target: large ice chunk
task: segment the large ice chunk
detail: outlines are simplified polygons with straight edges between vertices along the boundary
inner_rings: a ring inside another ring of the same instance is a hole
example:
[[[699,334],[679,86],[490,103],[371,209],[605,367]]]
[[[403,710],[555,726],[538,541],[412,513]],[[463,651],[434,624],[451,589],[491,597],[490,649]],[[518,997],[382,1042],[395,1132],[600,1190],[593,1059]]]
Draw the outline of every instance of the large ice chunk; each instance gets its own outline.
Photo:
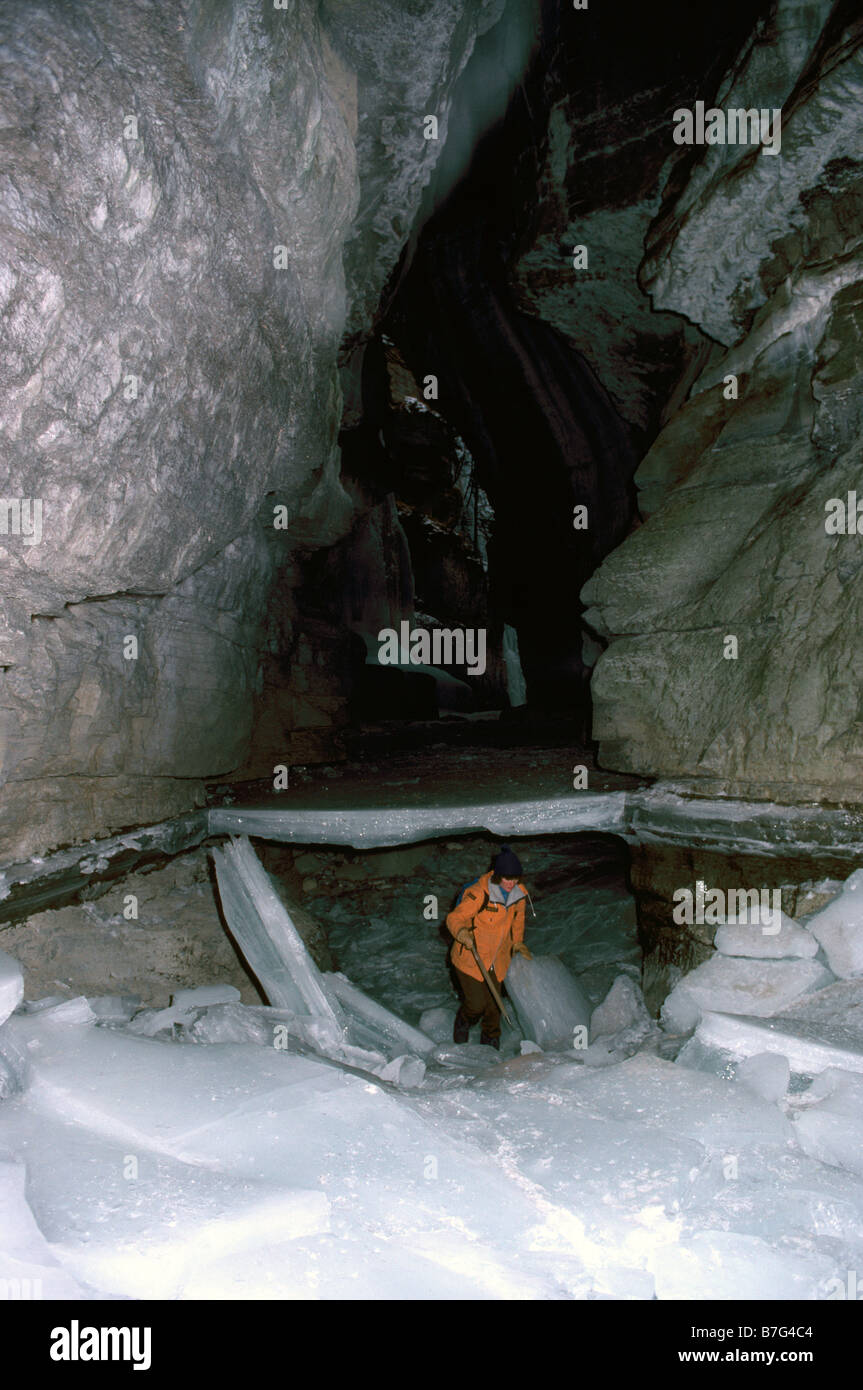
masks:
[[[852,874],[846,881],[841,894],[807,921],[807,928],[822,946],[831,970],[839,978],[850,978],[863,974],[863,868]]]
[[[635,1028],[648,1032],[652,1022],[639,987],[629,976],[621,975],[616,978],[604,1000],[593,1012],[590,1022],[590,1036],[592,1040],[601,1037],[610,1037],[615,1034]]]
[[[0,1024],[16,1009],[23,996],[23,976],[21,968],[17,961],[0,949]]]
[[[742,924],[730,918],[716,929],[714,944],[719,952],[733,957],[782,958],[812,958],[818,953],[818,942],[806,928],[800,926],[781,911],[773,915],[769,923]]]
[[[663,1024],[673,1032],[684,1032],[697,1024],[700,1013],[708,1011],[752,1016],[769,1017],[806,994],[824,986],[831,981],[831,974],[817,961],[804,959],[778,960],[728,956],[717,953],[682,979],[667,998],[662,1010]]]
[[[572,1047],[575,1027],[589,1028],[591,1012],[589,1003],[576,980],[556,956],[535,956],[529,960],[518,954],[512,962],[506,976],[507,990],[516,1006],[523,1033],[543,1048],[553,1044]]]
[[[741,1060],[736,1070],[736,1079],[765,1100],[776,1103],[785,1096],[790,1082],[790,1064],[786,1057],[775,1052],[765,1052],[756,1054]]]
[[[807,1106],[796,1117],[796,1135],[802,1149],[815,1159],[863,1176],[863,1076],[832,1068],[817,1077],[803,1099]]]

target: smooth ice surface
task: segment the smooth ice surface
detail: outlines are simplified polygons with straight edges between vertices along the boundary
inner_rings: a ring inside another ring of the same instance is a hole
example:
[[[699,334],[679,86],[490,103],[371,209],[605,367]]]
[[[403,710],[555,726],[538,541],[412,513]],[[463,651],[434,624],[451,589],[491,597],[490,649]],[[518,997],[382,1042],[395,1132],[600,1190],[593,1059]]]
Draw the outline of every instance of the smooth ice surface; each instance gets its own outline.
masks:
[[[16,1009],[23,997],[24,987],[22,970],[18,962],[5,952],[0,949],[0,1024]]]
[[[795,1133],[801,1148],[812,1158],[863,1176],[863,1076],[832,1068],[819,1075],[801,1101],[806,1105],[796,1115]]]
[[[705,1012],[692,1041],[705,1048],[722,1052],[737,1059],[753,1056],[770,1051],[787,1058],[793,1073],[804,1075],[815,1075],[832,1066],[855,1072],[863,1072],[863,1040],[850,1031],[838,1025],[832,1028],[821,1022],[814,1022],[784,1016],[765,1019]],[[679,1055],[678,1062],[686,1064],[691,1056],[688,1045]]]
[[[822,946],[831,970],[836,976],[843,979],[852,978],[863,974],[863,870],[858,870],[846,880],[842,893],[824,908],[807,920],[807,928]]]
[[[772,920],[768,923],[736,923],[730,919],[716,930],[714,944],[717,951],[733,957],[782,958],[812,958],[818,953],[818,942],[806,928],[800,926],[785,914],[780,911],[777,922]]]
[[[556,956],[535,956],[530,960],[517,956],[513,959],[506,976],[506,988],[516,1008],[524,1035],[541,1046],[556,1042],[572,1047],[575,1027],[589,1028],[591,1007],[576,980]]]
[[[831,981],[830,973],[818,962],[810,960],[768,960],[727,956],[718,953],[681,979],[664,1003],[661,1018],[672,1033],[688,1031],[687,1027],[674,1026],[687,1021],[696,1010],[769,1017],[806,994],[822,987]]]
[[[321,983],[321,977],[270,878],[257,858],[247,838],[233,840],[222,849],[213,850],[221,902],[230,928],[249,966],[258,979],[270,1003],[296,1013],[317,1016],[337,1024],[342,1022],[340,1010],[332,1004]]]

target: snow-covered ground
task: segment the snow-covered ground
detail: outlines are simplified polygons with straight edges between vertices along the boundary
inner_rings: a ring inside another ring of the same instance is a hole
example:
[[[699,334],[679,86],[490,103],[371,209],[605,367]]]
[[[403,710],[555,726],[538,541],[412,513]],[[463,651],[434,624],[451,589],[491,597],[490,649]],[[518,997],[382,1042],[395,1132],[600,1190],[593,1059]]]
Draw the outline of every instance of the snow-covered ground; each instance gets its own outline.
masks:
[[[650,1298],[841,1298],[863,1259],[863,1075],[863,978],[855,976],[856,885],[804,927],[818,943],[819,987],[789,1002],[785,960],[718,955],[719,970],[732,971],[737,1015],[711,1013],[697,980],[685,1000],[698,1031],[685,1043],[647,1019],[640,1004],[633,904],[612,861],[586,855],[583,872],[573,872],[573,844],[550,840],[519,844],[537,910],[526,935],[537,962],[559,957],[592,1011],[589,1047],[577,1038],[571,997],[562,993],[546,1022],[559,1041],[540,1051],[529,990],[512,988],[522,1028],[506,1031],[501,1052],[447,1040],[455,1008],[439,926],[454,888],[487,867],[438,842],[405,873],[373,883],[341,862],[337,892],[310,889],[308,903],[325,924],[344,983],[317,971],[242,844],[219,851],[218,868],[225,913],[242,925],[279,1008],[244,1006],[234,992],[179,997],[167,1015],[114,1000],[24,1006],[14,960],[0,959],[0,1281],[35,1281],[45,1297],[485,1299]],[[743,1011],[772,977],[781,978],[783,1011],[753,1019]],[[437,915],[423,915],[429,894],[439,898]]]

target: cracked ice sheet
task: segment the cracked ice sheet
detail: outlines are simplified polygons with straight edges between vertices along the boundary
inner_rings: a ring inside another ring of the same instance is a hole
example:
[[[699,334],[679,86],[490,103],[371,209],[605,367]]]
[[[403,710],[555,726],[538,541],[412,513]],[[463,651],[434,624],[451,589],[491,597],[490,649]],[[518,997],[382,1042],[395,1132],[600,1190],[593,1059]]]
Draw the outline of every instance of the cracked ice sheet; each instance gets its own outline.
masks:
[[[496,836],[534,835],[592,830],[623,833],[626,819],[626,792],[579,792],[568,796],[492,803],[364,808],[279,809],[273,806],[210,809],[209,814],[209,834],[251,835],[273,840],[350,846],[357,848],[380,847],[420,841],[437,835],[486,830]]]
[[[793,1200],[777,1199],[772,1221],[762,1220],[763,1193],[776,1188],[778,1170],[791,1161],[787,1151],[794,1130],[778,1109],[717,1079],[689,1074],[672,1064],[643,1054],[597,1075],[576,1062],[550,1056],[517,1058],[460,1091],[410,1097],[410,1104],[428,1116],[447,1116],[511,1175],[548,1196],[558,1209],[584,1221],[585,1255],[598,1291],[617,1296],[651,1297],[654,1279],[659,1297],[678,1297],[686,1280],[690,1281],[689,1297],[763,1297],[743,1279],[747,1258],[769,1269],[774,1298],[815,1297],[837,1270],[834,1232],[843,1221],[857,1246],[863,1237],[863,1183],[851,1191],[818,1165],[797,1157]],[[819,1249],[812,1235],[817,1211],[838,1212]],[[738,1156],[739,1178],[729,1182],[722,1165],[729,1154]]]
[[[0,1145],[26,1163],[28,1196],[47,1251],[65,1267],[62,1273],[73,1292],[72,1272],[103,1294],[139,1298],[191,1298],[208,1296],[208,1271],[215,1263],[224,1266],[222,1296],[230,1296],[231,1279],[238,1279],[260,1246],[290,1241],[329,1230],[329,1202],[323,1191],[255,1183],[184,1164],[140,1147],[136,1153],[87,1129],[33,1112],[22,1098],[0,1110]]]
[[[160,1155],[178,1160],[168,1171],[178,1205],[194,1204],[179,1164],[188,1165],[187,1183],[204,1195],[216,1178],[281,1190],[262,1199],[287,1223],[319,1193],[329,1204],[329,1234],[300,1237],[302,1251],[272,1241],[272,1220],[255,1223],[248,1194],[230,1215],[231,1229],[222,1235],[209,1224],[201,1238],[220,1267],[191,1285],[196,1296],[235,1297],[231,1255],[219,1256],[218,1239],[253,1242],[255,1228],[269,1242],[241,1260],[251,1297],[273,1284],[273,1259],[290,1268],[271,1296],[558,1298],[587,1287],[579,1248],[570,1241],[559,1255],[531,1254],[531,1232],[543,1219],[543,1210],[462,1137],[435,1127],[402,1105],[396,1092],[310,1059],[238,1045],[187,1047],[87,1026],[56,1026],[36,1016],[13,1020],[17,1041],[39,1043],[29,1050],[30,1088],[15,1106],[40,1120],[27,1158],[37,1170],[39,1135],[61,1120],[73,1124],[97,1152],[100,1173],[109,1151],[137,1156],[142,1169]],[[88,1222],[97,1228],[104,1215],[101,1183],[93,1179],[67,1230],[51,1228],[74,1275],[75,1231]],[[134,1295],[148,1272],[131,1264],[113,1271],[112,1289]],[[0,1112],[0,1144],[14,1112],[6,1105]],[[120,1188],[119,1203],[137,1201],[131,1181]],[[346,1271],[359,1266],[365,1271],[359,1290]],[[305,1268],[317,1267],[315,1287],[303,1283]],[[217,1198],[201,1201],[205,1226]],[[165,1282],[182,1283],[183,1270],[171,1269]],[[152,1237],[151,1256],[163,1237],[157,1228]],[[48,1166],[41,1169],[44,1183],[52,1181]],[[48,1211],[50,1190],[41,1192]]]

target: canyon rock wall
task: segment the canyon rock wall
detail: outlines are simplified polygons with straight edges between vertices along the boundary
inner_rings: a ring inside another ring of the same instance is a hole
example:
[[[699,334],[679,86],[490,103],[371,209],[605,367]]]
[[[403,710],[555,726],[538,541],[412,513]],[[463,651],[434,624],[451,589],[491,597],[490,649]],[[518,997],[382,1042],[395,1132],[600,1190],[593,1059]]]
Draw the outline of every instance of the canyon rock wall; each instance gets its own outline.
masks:
[[[609,642],[594,675],[595,735],[604,766],[673,779],[697,792],[839,802],[863,800],[863,722],[860,715],[863,552],[859,535],[827,533],[827,502],[857,489],[860,481],[863,300],[863,24],[844,3],[826,17],[826,6],[779,5],[773,13],[771,56],[755,41],[720,89],[719,106],[782,107],[781,154],[750,146],[682,148],[670,171],[660,215],[651,230],[641,276],[656,309],[684,314],[715,342],[709,360],[635,474],[643,524],[605,561],[583,591],[588,620]]]
[[[292,551],[330,545],[350,530],[356,510],[339,479],[338,429],[343,408],[337,358],[346,323],[364,325],[405,239],[441,144],[422,140],[422,115],[432,109],[445,121],[450,91],[480,29],[498,18],[501,0],[419,0],[403,18],[392,4],[328,0],[321,10],[309,0],[287,0],[281,8],[194,0],[144,0],[130,8],[84,0],[75,6],[12,3],[0,15],[4,148],[0,221],[0,377],[2,617],[0,621],[0,857],[13,858],[175,813],[200,801],[202,781],[240,766],[248,750],[271,589],[290,581]],[[288,507],[288,530],[274,529],[275,507]],[[400,114],[390,134],[381,112],[389,107]],[[350,237],[348,286],[342,261]]]

